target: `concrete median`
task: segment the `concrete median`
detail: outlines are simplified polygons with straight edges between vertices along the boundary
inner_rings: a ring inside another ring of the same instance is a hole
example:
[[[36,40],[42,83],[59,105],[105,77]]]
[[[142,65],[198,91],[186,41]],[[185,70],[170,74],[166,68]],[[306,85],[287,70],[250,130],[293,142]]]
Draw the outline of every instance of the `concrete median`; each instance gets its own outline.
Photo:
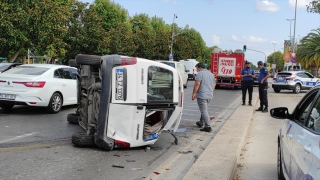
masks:
[[[258,99],[258,93],[253,93],[253,106],[239,106],[233,114],[228,120],[212,141],[189,170],[182,180],[208,179],[219,180],[229,180],[233,179],[236,166],[237,162],[239,159],[242,147],[246,138],[248,129],[253,115],[255,105]]]

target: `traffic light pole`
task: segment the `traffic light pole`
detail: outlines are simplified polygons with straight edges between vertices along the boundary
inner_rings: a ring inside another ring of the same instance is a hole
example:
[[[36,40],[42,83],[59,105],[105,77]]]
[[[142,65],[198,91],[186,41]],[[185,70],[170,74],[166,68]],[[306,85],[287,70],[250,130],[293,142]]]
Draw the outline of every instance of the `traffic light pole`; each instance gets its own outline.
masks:
[[[249,50],[257,52],[263,53],[265,57],[265,63],[267,63],[267,58],[265,53],[261,51],[250,49],[247,48],[247,50]]]

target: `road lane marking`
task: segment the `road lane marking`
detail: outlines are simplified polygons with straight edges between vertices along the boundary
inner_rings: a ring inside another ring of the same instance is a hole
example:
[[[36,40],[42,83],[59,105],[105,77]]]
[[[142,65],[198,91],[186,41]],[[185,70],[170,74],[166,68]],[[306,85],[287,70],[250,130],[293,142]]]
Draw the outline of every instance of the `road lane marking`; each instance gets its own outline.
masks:
[[[32,136],[39,133],[40,132],[35,132],[31,133],[22,135],[7,139],[3,140],[0,141],[0,145],[2,143],[4,143],[16,140],[31,136]]]

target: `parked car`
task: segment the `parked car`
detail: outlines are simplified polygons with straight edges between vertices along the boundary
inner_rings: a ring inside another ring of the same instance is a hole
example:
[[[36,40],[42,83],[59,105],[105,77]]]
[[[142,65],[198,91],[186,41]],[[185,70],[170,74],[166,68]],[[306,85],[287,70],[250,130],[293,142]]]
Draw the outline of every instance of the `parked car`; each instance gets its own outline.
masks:
[[[179,62],[171,61],[160,61],[160,62],[168,65],[174,68],[180,73],[182,80],[184,88],[187,88],[188,80],[188,74],[189,70],[186,69],[185,65]]]
[[[259,85],[258,78],[260,73],[259,72],[255,72],[254,84],[252,85]]]
[[[71,123],[77,123],[86,131],[78,132],[72,135],[72,143],[78,146],[97,146],[106,150],[113,150],[113,148],[126,148],[151,145],[155,143],[163,130],[168,130],[175,138],[175,144],[178,141],[174,134],[180,123],[183,106],[183,86],[182,79],[179,72],[174,68],[162,63],[150,60],[120,55],[111,55],[101,56],[78,54],[75,60],[70,60],[69,64],[78,67],[79,76],[78,79],[78,94],[79,104],[76,112],[68,115],[67,120]],[[174,125],[173,130],[169,129]]]
[[[17,66],[21,65],[23,63],[0,63],[0,74],[8,70]]]
[[[283,124],[278,134],[278,161],[278,179],[283,180],[287,179],[296,180],[304,179],[305,180],[316,180],[320,179],[320,128],[320,86],[316,86],[307,93],[297,105],[293,112],[294,113],[289,113],[288,108],[284,107],[274,108],[270,110],[270,115],[274,118],[285,119]]]
[[[4,73],[0,74],[0,107],[5,110],[9,110],[15,105],[22,105],[46,107],[49,113],[55,113],[59,112],[62,106],[77,104],[77,83],[76,79],[77,69],[72,67],[60,65],[46,64],[25,64],[9,70]]]
[[[274,92],[278,93],[282,90],[286,89],[287,90],[293,90],[294,93],[300,93],[301,90],[308,90],[317,85],[320,83],[320,79],[315,77],[311,74],[307,72],[303,71],[281,71],[283,72],[279,72],[275,78],[273,78],[273,82],[272,87],[274,90]]]
[[[189,70],[188,73],[188,78],[191,79],[195,80],[195,76],[197,75],[197,71],[195,67],[199,62],[195,59],[188,59],[184,60],[180,60],[179,62],[185,65],[187,70]]]

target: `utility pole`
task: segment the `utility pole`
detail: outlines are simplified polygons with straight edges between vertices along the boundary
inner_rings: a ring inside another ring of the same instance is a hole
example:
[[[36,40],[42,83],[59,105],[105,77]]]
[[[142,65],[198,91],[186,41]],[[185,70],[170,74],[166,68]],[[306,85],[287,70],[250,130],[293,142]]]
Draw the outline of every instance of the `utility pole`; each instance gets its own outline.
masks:
[[[292,52],[295,52],[295,38],[296,24],[296,19],[297,5],[297,0],[296,0],[295,7],[295,11],[294,26],[294,32],[293,39]]]
[[[170,50],[169,61],[173,61],[173,56],[172,51],[173,45],[174,35],[175,37],[174,32],[174,22],[175,18],[179,18],[178,17],[175,13],[174,15],[172,27],[172,32],[171,41]]]
[[[275,63],[275,45],[278,43],[272,43],[274,46],[273,60],[273,63],[271,64]],[[273,71],[273,75],[275,73],[275,69],[273,68],[272,67]]]

